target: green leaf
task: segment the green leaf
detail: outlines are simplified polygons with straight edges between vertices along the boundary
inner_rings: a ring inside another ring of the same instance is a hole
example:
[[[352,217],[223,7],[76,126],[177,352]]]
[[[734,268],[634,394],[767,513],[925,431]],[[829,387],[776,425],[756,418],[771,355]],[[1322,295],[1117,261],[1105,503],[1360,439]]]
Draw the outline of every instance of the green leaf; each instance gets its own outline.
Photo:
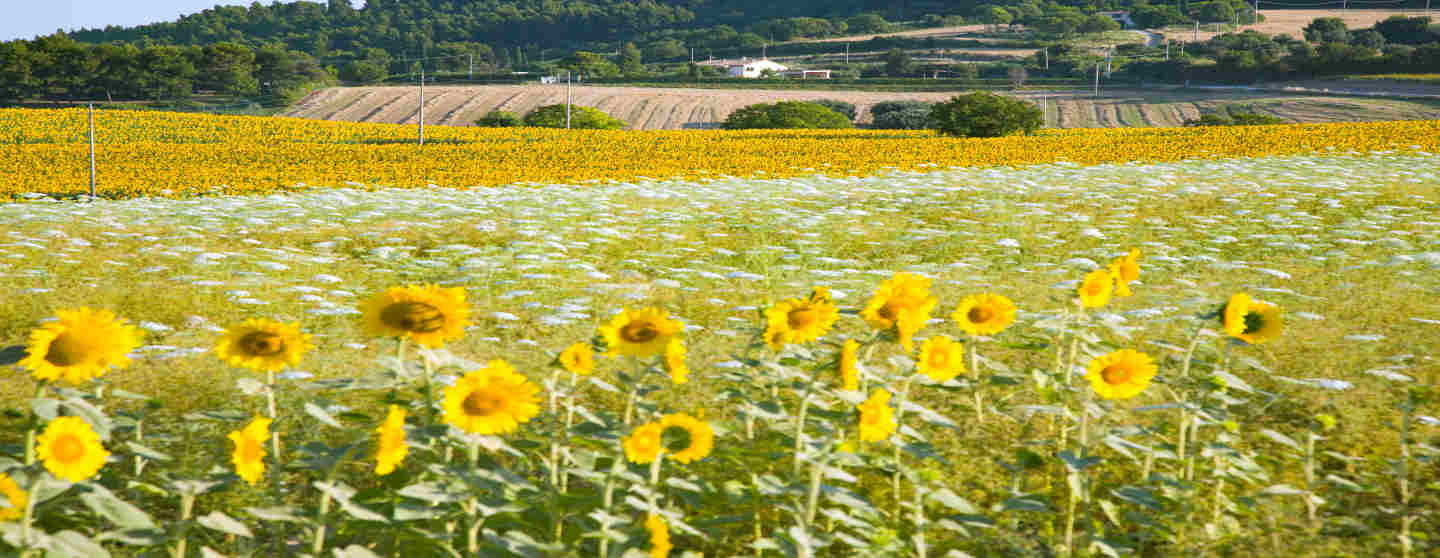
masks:
[[[144,458],[159,461],[170,461],[172,458],[166,454],[157,451],[133,441],[127,441],[126,446],[131,452]]]
[[[336,558],[380,558],[378,555],[366,548],[358,545],[351,545],[342,549],[338,548],[332,550]]]
[[[1303,449],[1297,441],[1281,433],[1268,429],[1261,429],[1260,434],[1276,442],[1289,447],[1301,453],[1305,453]]]
[[[399,490],[398,494],[405,497],[423,500],[433,505],[449,502],[458,502],[463,500],[468,496],[464,492],[452,489],[452,484],[437,481],[430,481],[407,486]]]
[[[343,425],[339,422],[325,410],[312,402],[307,402],[304,406],[304,411],[314,418],[327,425],[337,428],[343,428]]]
[[[102,441],[108,441],[110,436],[111,424],[107,416],[100,410],[85,400],[71,397],[62,401],[62,405],[70,412],[86,421],[99,436]]]
[[[309,520],[300,516],[297,509],[289,506],[278,506],[266,508],[248,507],[243,511],[256,518],[265,521],[276,521],[308,524]]]
[[[81,500],[96,514],[107,519],[122,528],[133,529],[156,528],[155,524],[148,514],[136,507],[115,497],[110,491],[98,486],[92,486],[91,491],[80,496]]]
[[[229,534],[249,538],[253,538],[253,534],[246,525],[219,511],[213,511],[205,516],[198,518],[197,522],[204,527]]]
[[[242,377],[236,380],[237,387],[241,393],[247,396],[253,396],[263,394],[267,388],[265,384],[253,378],[247,377]]]
[[[1066,450],[1056,454],[1060,459],[1065,462],[1068,468],[1072,471],[1076,472],[1083,471],[1101,462],[1101,458],[1097,456],[1079,457],[1071,450]]]
[[[153,546],[164,544],[168,538],[168,534],[163,530],[155,528],[152,529],[124,529],[105,532],[95,538],[100,543],[113,542],[134,546]]]
[[[107,558],[111,555],[99,544],[83,534],[73,531],[65,530],[50,536],[45,547],[51,552],[66,556],[71,556],[89,558]]]
[[[1016,496],[1007,500],[1000,505],[1002,511],[1022,511],[1052,513],[1052,511],[1044,500],[1034,496]]]
[[[961,514],[972,515],[977,515],[981,512],[972,503],[947,488],[942,488],[939,490],[930,492],[927,496],[928,499],[941,503],[952,510]]]
[[[25,358],[28,354],[26,345],[13,345],[0,349],[0,366],[8,366],[16,364]]]
[[[53,420],[59,416],[59,401],[51,398],[35,398],[30,400],[30,405],[32,410],[40,420],[47,422]]]

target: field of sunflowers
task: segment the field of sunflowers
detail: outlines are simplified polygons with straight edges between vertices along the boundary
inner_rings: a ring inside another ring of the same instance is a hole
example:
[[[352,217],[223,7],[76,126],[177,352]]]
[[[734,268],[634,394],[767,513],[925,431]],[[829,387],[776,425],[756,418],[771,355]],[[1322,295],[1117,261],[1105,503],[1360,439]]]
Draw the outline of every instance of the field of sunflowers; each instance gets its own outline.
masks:
[[[384,168],[341,163],[343,154],[419,147],[357,144],[360,125],[275,121],[272,129],[232,135],[229,185],[275,170],[256,161],[266,149],[314,149],[304,189],[252,183],[250,195],[219,195],[177,173],[196,138],[224,136],[202,118],[167,140],[172,163],[150,163],[174,195],[137,185],[122,199],[71,201],[28,195],[0,205],[0,421],[0,547],[21,556],[786,556],[1434,556],[1440,488],[1440,363],[1440,164],[1433,122],[1256,129],[1108,131],[1109,144],[1076,132],[1015,140],[960,140],[876,134],[644,134],[749,154],[761,137],[775,149],[764,166],[689,176],[660,167],[645,176],[530,176],[528,187],[464,188],[484,181],[385,183],[351,176]],[[569,157],[539,149],[559,143],[598,152],[611,141],[638,150],[606,161],[615,167],[664,163],[665,142],[547,131],[453,131],[497,144],[551,138],[455,169],[512,168],[504,157]],[[34,125],[20,148],[84,150],[77,138]],[[785,152],[847,162],[833,174],[784,167]],[[992,166],[990,149],[1032,153],[1037,164]],[[34,169],[3,175],[12,185],[52,179]],[[1279,154],[1236,158],[1242,140]],[[479,146],[442,143],[422,149],[463,153]],[[61,192],[10,185],[10,192]]]

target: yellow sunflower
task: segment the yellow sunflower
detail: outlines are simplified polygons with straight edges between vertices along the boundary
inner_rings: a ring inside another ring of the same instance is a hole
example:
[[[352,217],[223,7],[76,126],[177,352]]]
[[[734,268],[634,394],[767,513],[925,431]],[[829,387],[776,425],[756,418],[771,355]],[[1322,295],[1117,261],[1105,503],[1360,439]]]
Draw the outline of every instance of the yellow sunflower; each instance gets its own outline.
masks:
[[[902,347],[908,352],[913,350],[911,339],[914,333],[924,326],[938,300],[930,295],[929,290],[932,279],[907,272],[899,272],[876,289],[874,294],[861,313],[861,317],[874,328],[879,329],[895,328]]]
[[[1086,376],[1097,395],[1106,399],[1126,399],[1136,396],[1147,388],[1157,371],[1157,366],[1151,357],[1141,352],[1125,349],[1094,358],[1089,364]]]
[[[286,324],[266,319],[256,319],[252,318],[227,330],[214,349],[219,358],[232,366],[259,371],[273,372],[299,363],[304,352],[314,347],[310,342],[311,334],[302,334],[298,323]]]
[[[1222,313],[1223,326],[1227,334],[1251,344],[1260,344],[1280,336],[1283,329],[1283,317],[1281,308],[1277,305],[1253,299],[1244,293],[1237,293],[1230,298]]]
[[[131,363],[126,354],[140,346],[143,332],[108,310],[92,310],[86,306],[78,309],[57,311],[58,320],[44,324],[30,333],[26,357],[17,364],[30,370],[35,379],[46,381],[56,381],[63,379],[71,384],[78,385],[105,374],[110,368],[123,369]]]
[[[859,342],[853,339],[848,339],[843,346],[839,363],[840,374],[842,382],[842,389],[849,391],[858,391],[859,387],[859,378],[858,351],[860,346]]]
[[[665,415],[658,424],[661,426],[660,441],[671,460],[684,464],[707,457],[713,449],[714,432],[709,423],[683,413]]]
[[[229,433],[228,438],[236,445],[231,458],[236,469],[236,474],[253,486],[264,476],[265,467],[263,460],[267,453],[263,446],[271,436],[268,428],[273,420],[261,416],[257,416],[241,430]]]
[[[1108,268],[1108,272],[1111,274],[1114,285],[1114,296],[1121,297],[1128,297],[1133,295],[1132,291],[1129,287],[1127,282],[1123,281],[1121,276],[1122,272],[1118,263],[1112,263]]]
[[[420,345],[431,348],[438,348],[463,336],[465,327],[471,325],[464,288],[445,288],[431,284],[393,287],[361,303],[359,309],[362,313],[365,329],[372,335],[386,337],[406,337]]]
[[[937,382],[945,382],[955,377],[965,370],[963,358],[963,344],[952,341],[947,335],[928,338],[921,346],[919,358],[917,362],[917,372],[924,374]]]
[[[1116,267],[1118,272],[1118,279],[1124,283],[1130,283],[1137,280],[1140,272],[1139,261],[1141,254],[1140,249],[1132,247],[1127,256],[1115,260],[1111,265]]]
[[[666,523],[658,514],[651,513],[647,515],[645,526],[650,535],[650,543],[651,549],[648,555],[652,558],[667,558],[673,547],[670,541],[670,537],[668,527]]]
[[[1088,273],[1077,290],[1081,302],[1085,308],[1100,308],[1109,302],[1114,288],[1114,277],[1109,270],[1095,270]]]
[[[838,311],[831,299],[828,288],[816,287],[808,299],[789,299],[776,304],[765,311],[767,327],[764,337],[772,350],[779,351],[785,344],[795,344],[813,341],[826,334],[838,319]]]
[[[621,441],[628,461],[639,464],[645,464],[653,462],[659,454],[662,448],[662,433],[664,429],[659,423],[649,423],[638,427],[628,436]]]
[[[48,424],[36,442],[36,456],[43,461],[46,469],[56,477],[74,482],[79,482],[92,477],[102,468],[110,454],[100,443],[98,434],[94,432],[89,423],[78,417],[69,416],[56,418]]]
[[[0,521],[12,521],[21,518],[28,503],[28,493],[19,487],[17,483],[7,474],[0,473],[0,493],[6,497],[6,505],[0,507]]]
[[[398,406],[391,404],[385,421],[375,430],[378,434],[378,445],[376,453],[376,466],[375,473],[380,476],[385,476],[394,471],[397,466],[408,455],[408,449],[404,427],[406,411]]]
[[[528,421],[539,413],[538,387],[516,372],[502,360],[496,359],[487,364],[483,369],[470,372],[445,390],[443,404],[445,421],[467,432],[485,435],[502,434],[515,430],[520,424]]]
[[[668,317],[666,311],[656,308],[647,308],[635,311],[624,310],[613,318],[609,324],[598,328],[599,333],[603,336],[610,356],[626,355],[643,358],[653,356],[665,351],[672,337],[680,334],[683,329],[683,323]]]
[[[897,426],[894,417],[894,411],[888,403],[891,395],[888,391],[882,388],[876,388],[865,402],[861,403],[858,407],[860,413],[859,422],[859,432],[861,440],[869,442],[876,442],[886,439],[896,430]]]
[[[686,362],[686,356],[687,352],[680,338],[674,337],[667,345],[663,360],[664,367],[671,378],[674,384],[683,384],[688,382],[688,376],[689,372]]]
[[[972,336],[994,335],[1009,327],[1016,319],[1017,309],[1013,302],[1005,296],[989,293],[983,293],[965,297],[951,316],[961,330]]]
[[[561,352],[557,359],[564,369],[578,375],[588,375],[593,372],[595,365],[593,349],[589,343],[580,342],[572,345]]]

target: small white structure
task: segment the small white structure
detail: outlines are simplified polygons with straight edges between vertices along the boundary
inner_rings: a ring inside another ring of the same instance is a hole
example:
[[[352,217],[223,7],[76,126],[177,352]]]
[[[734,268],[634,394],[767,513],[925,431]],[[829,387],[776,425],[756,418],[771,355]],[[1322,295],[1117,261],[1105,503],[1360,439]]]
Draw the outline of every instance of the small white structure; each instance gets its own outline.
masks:
[[[783,76],[789,78],[810,79],[810,78],[825,79],[831,79],[831,70],[825,69],[798,69],[796,70],[788,70],[780,73]]]
[[[728,66],[728,77],[757,78],[767,71],[779,74],[786,71],[788,67],[766,59],[751,61],[746,61],[741,64]]]

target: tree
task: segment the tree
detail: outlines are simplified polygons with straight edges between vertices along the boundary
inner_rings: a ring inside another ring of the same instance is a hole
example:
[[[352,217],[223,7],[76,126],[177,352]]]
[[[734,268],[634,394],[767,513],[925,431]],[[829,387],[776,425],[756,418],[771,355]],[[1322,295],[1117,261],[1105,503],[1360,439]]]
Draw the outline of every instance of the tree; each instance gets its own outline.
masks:
[[[913,62],[908,54],[903,49],[897,48],[892,48],[887,52],[885,66],[886,75],[893,77],[899,77],[909,75],[913,70]]]
[[[36,84],[31,75],[32,56],[26,43],[22,41],[0,42],[0,101],[7,101],[21,100],[33,95],[37,92]]]
[[[1012,14],[1004,8],[997,6],[989,6],[983,8],[980,13],[981,22],[989,26],[993,30],[997,30],[1000,25],[1005,25],[1010,23],[1014,20]]]
[[[1137,26],[1143,29],[1156,29],[1168,26],[1189,23],[1190,21],[1175,5],[1148,5],[1138,6],[1130,11],[1130,16]]]
[[[855,16],[846,20],[848,27],[848,32],[856,34],[875,34],[889,32],[891,24],[878,14],[870,13]]]
[[[569,106],[570,116],[569,127],[573,129],[593,129],[614,130],[625,129],[628,125],[623,121],[615,118],[604,112],[593,108],[573,104]],[[563,104],[554,104],[540,107],[533,110],[524,116],[523,125],[534,127],[565,128],[567,106]]]
[[[214,44],[204,47],[201,63],[197,66],[202,78],[198,85],[203,88],[234,95],[247,95],[256,93],[259,88],[258,81],[255,77],[256,66],[254,52],[242,45],[226,42]]]
[[[1041,125],[1042,111],[1034,104],[985,92],[976,92],[965,95],[957,96],[934,106],[930,114],[934,127],[943,134],[962,137],[997,137],[1022,132],[1032,135]]]
[[[644,67],[642,63],[642,54],[639,48],[632,42],[626,42],[620,50],[619,59],[619,68],[623,75],[627,76],[636,76],[644,73]]]
[[[174,46],[150,46],[141,52],[141,66],[143,70],[141,81],[141,90],[144,96],[150,99],[180,99],[187,98],[192,94],[197,70],[182,48]]]
[[[679,58],[683,58],[687,56],[689,51],[680,41],[673,39],[666,39],[651,43],[647,50],[648,57],[652,60],[658,60]]]
[[[1385,37],[1378,31],[1371,29],[1365,29],[1351,34],[1350,41],[1352,45],[1378,50],[1382,50],[1386,43]]]
[[[381,82],[388,74],[385,68],[378,63],[370,60],[357,60],[345,64],[340,70],[339,77],[341,81],[367,84]]]
[[[1022,66],[1010,66],[1007,72],[1007,77],[1014,89],[1019,89],[1023,87],[1025,82],[1028,78],[1028,71]]]
[[[810,102],[824,106],[844,116],[849,120],[853,122],[856,116],[856,108],[854,104],[844,101],[833,99],[818,99]]]
[[[1330,17],[1315,19],[1303,29],[1305,39],[1310,42],[1323,43],[1349,43],[1349,35],[1347,25],[1339,18]]]
[[[1120,24],[1109,17],[1099,14],[1091,14],[1083,19],[1076,30],[1082,33],[1100,33],[1120,29]]]
[[[517,127],[523,125],[520,117],[511,112],[495,110],[488,113],[476,121],[475,125],[481,127]]]
[[[909,106],[900,109],[876,113],[872,107],[872,124],[874,128],[883,129],[931,129],[933,124],[929,117],[933,103],[916,102],[921,106]]]
[[[728,115],[723,125],[724,129],[792,129],[796,128],[845,129],[853,127],[850,120],[835,111],[813,102],[784,101],[771,104],[753,104],[737,110]]]
[[[1373,29],[1383,35],[1387,42],[1400,44],[1417,45],[1431,42],[1440,41],[1440,32],[1431,32],[1430,27],[1431,17],[1408,17],[1396,15],[1376,23]]]
[[[584,76],[599,78],[617,76],[620,72],[620,68],[600,54],[583,51],[576,51],[560,61],[558,66],[563,69],[567,69]]]

